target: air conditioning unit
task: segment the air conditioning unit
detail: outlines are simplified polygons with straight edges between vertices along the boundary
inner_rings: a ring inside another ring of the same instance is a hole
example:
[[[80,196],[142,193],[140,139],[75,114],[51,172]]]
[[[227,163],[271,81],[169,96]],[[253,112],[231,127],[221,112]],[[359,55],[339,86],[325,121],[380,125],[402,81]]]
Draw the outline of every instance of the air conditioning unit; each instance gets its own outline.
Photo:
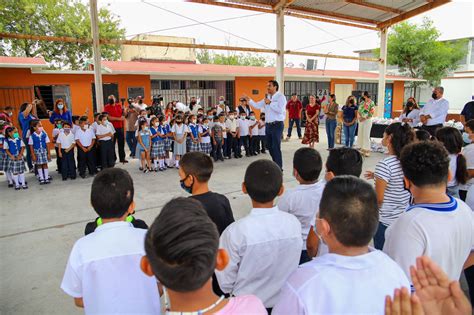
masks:
[[[312,71],[313,70],[317,70],[317,59],[307,59],[306,62],[306,70]]]

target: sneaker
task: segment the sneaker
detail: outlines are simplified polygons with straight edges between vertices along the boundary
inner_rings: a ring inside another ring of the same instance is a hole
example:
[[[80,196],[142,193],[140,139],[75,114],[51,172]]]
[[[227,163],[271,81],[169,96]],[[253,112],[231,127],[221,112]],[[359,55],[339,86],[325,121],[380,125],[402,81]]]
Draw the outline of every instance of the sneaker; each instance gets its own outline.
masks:
[[[24,185],[23,183],[22,188],[24,190],[28,189],[28,187],[25,183]]]
[[[50,176],[49,175],[47,180],[49,181],[52,181],[54,179]]]
[[[47,178],[44,182],[44,184],[49,184],[52,182],[48,179]]]
[[[40,179],[39,184],[42,185],[46,184],[45,180],[41,180]]]
[[[147,168],[146,169],[145,168],[143,172],[145,173],[148,173],[149,171],[149,169]]]
[[[173,168],[173,166],[172,165],[168,165],[167,168]]]
[[[20,190],[22,188],[20,186],[16,186],[15,189],[16,190]]]
[[[13,188],[14,186],[14,184],[13,183],[9,183],[8,186],[8,188]]]

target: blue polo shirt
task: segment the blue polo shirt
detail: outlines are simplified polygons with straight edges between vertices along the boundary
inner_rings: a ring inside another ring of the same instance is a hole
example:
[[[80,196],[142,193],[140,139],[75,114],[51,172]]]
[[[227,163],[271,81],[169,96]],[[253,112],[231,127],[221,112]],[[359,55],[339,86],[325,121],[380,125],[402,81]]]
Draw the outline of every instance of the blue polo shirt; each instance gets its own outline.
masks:
[[[59,119],[65,121],[70,122],[68,123],[72,124],[72,115],[70,111],[68,109],[61,114],[58,112],[53,112],[50,118],[49,117],[49,121],[53,124],[55,120]]]
[[[18,117],[20,126],[21,126],[22,132],[22,138],[24,139],[26,138],[26,134],[30,126],[30,122],[35,119],[37,118],[30,113],[26,118],[25,118],[22,111]]]
[[[357,111],[358,111],[358,106],[348,106],[346,105],[342,107],[344,121],[348,123],[353,121]]]

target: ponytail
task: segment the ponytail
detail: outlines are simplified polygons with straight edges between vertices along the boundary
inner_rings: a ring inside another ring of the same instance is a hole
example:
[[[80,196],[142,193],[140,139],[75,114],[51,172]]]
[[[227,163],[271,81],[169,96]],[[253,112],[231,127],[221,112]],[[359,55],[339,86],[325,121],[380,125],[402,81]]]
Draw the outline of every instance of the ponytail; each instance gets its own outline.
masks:
[[[415,135],[413,130],[409,124],[405,124],[399,123],[393,123],[386,128],[385,133],[392,136],[391,140],[391,144],[395,154],[399,160],[401,153],[402,149],[407,145],[411,143],[415,140]]]
[[[457,164],[456,169],[456,174],[453,174],[458,183],[462,184],[466,184],[469,178],[466,159],[463,154],[458,154],[456,164]]]

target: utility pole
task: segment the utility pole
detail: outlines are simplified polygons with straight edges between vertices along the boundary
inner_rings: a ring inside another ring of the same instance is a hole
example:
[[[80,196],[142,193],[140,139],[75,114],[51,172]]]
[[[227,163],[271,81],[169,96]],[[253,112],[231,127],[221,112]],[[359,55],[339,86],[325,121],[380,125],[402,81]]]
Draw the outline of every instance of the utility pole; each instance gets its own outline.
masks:
[[[94,67],[95,97],[96,101],[97,112],[103,112],[104,108],[104,103],[102,83],[101,68],[101,58],[99,38],[98,15],[97,0],[90,0],[90,8],[91,26],[91,30],[93,42],[92,47],[93,49]]]

